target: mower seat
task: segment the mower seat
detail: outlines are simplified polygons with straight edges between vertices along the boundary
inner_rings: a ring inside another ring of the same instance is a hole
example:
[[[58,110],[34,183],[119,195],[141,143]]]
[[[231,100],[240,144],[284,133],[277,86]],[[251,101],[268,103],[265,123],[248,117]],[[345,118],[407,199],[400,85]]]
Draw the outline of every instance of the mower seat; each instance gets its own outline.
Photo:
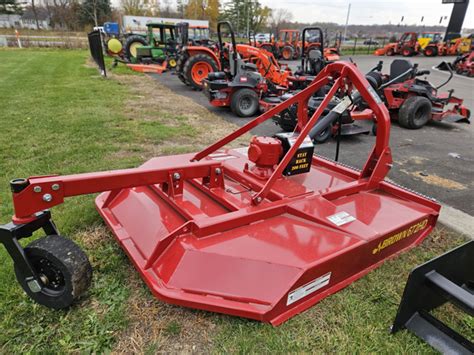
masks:
[[[252,63],[245,62],[244,64],[243,62],[242,68],[245,70],[252,71],[256,72],[258,69],[256,64]]]
[[[397,59],[392,62],[390,69],[390,76],[389,80],[391,80],[397,77],[408,70],[413,68],[413,64],[408,60],[404,59]],[[411,73],[409,73],[392,82],[395,83],[400,83],[405,81],[411,78]]]
[[[224,72],[212,72],[208,74],[208,79],[209,81],[222,80],[226,79],[226,73]]]

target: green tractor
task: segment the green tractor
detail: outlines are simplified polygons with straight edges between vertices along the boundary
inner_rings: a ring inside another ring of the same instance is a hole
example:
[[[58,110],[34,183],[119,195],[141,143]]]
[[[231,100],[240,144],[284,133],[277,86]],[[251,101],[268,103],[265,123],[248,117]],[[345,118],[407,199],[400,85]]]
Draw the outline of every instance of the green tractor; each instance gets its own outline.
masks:
[[[126,59],[131,63],[139,63],[148,64],[157,63],[162,64],[166,59],[169,67],[173,69],[176,65],[176,48],[177,44],[176,35],[176,26],[172,24],[154,23],[147,23],[147,32],[145,35],[139,34],[130,35],[127,39],[124,46],[124,54]]]

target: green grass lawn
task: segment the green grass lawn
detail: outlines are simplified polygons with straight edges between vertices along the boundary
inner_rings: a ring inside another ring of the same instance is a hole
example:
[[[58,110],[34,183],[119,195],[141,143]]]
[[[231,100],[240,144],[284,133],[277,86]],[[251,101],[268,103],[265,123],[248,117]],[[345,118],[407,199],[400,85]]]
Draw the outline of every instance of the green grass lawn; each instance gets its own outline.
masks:
[[[37,305],[28,299],[16,282],[11,262],[4,249],[0,247],[0,353],[39,352],[101,352],[110,350],[131,351],[127,344],[141,344],[137,350],[145,352],[190,350],[203,352],[343,352],[347,353],[386,352],[393,353],[432,352],[431,348],[406,331],[390,336],[387,331],[393,320],[408,273],[413,267],[463,242],[462,237],[439,230],[419,247],[389,262],[347,288],[276,328],[269,325],[232,317],[168,306],[154,299],[104,225],[94,208],[92,195],[69,200],[53,210],[54,219],[61,231],[83,246],[90,258],[94,269],[92,289],[68,311],[53,311]],[[0,222],[7,223],[12,213],[12,208],[8,182],[11,178],[54,173],[65,174],[136,166],[157,146],[161,152],[184,151],[195,148],[191,146],[175,146],[186,131],[186,142],[199,139],[198,128],[193,128],[192,119],[183,114],[157,111],[146,95],[165,95],[172,103],[182,99],[149,81],[148,92],[142,95],[123,82],[117,74],[106,80],[100,78],[96,69],[86,65],[87,51],[43,50],[0,50],[0,150]],[[465,334],[473,334],[474,326],[471,318],[447,309],[443,313],[448,322]],[[127,71],[121,69],[114,72],[124,76]],[[220,120],[215,120],[214,129],[221,125]]]

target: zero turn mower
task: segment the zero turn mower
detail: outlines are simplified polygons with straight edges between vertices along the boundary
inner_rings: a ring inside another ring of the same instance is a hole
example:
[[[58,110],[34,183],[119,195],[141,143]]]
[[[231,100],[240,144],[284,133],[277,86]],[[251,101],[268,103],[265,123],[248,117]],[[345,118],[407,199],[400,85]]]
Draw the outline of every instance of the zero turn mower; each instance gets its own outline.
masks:
[[[289,77],[290,88],[294,90],[286,93],[278,97],[272,96],[263,97],[260,101],[260,109],[264,112],[297,94],[302,89],[309,85],[324,67],[328,64],[322,54],[325,50],[324,46],[313,46],[308,49],[305,48],[306,40],[306,36],[308,32],[313,33],[318,33],[319,43],[324,43],[324,38],[322,29],[318,27],[305,27],[302,32],[302,50],[301,65],[294,75]],[[351,111],[345,111],[340,115],[338,120],[314,137],[313,141],[317,143],[323,143],[333,136],[339,137],[348,135],[369,134],[371,130],[365,126],[357,125],[355,120],[373,120],[373,112],[369,109],[365,109],[363,102],[360,101],[352,107]],[[286,132],[292,132],[298,128],[298,108],[295,104],[286,109],[273,117],[274,122],[278,125]],[[318,108],[324,98],[326,91],[324,87],[308,100],[307,109],[309,114],[313,114]],[[329,104],[324,113],[327,113],[339,103],[340,99],[337,94]],[[377,70],[378,66],[377,67],[371,70]]]
[[[231,45],[226,48],[229,64],[229,69],[221,72],[209,73],[208,78],[203,81],[204,88],[204,92],[213,106],[220,107],[230,107],[237,116],[244,117],[249,117],[255,115],[259,109],[259,101],[261,97],[270,93],[275,95],[279,95],[288,90],[288,78],[292,72],[282,69],[272,54],[262,49],[256,48],[250,45],[236,44],[233,28],[229,22],[220,22],[218,25],[218,44],[220,48],[224,48],[224,44],[222,38],[222,27],[226,26],[230,33],[231,41]]]
[[[462,55],[458,56],[452,63],[448,63],[444,62],[440,63],[437,67],[437,69],[444,70],[454,71],[460,75],[464,75],[470,77],[474,77],[474,50],[470,51],[472,52]]]
[[[413,65],[410,61],[403,59],[397,59],[392,62],[389,75],[384,75],[379,72],[375,72],[370,73],[370,80],[373,85],[382,96],[392,117],[397,120],[402,127],[412,129],[418,129],[422,127],[430,121],[460,122],[469,123],[470,114],[470,110],[463,105],[463,99],[453,96],[454,89],[447,92],[438,92],[439,89],[450,81],[453,75],[452,70],[450,76],[447,81],[440,85],[435,87],[425,79],[419,79],[420,76],[429,74],[430,70],[418,70],[418,64]]]
[[[53,308],[67,308],[86,291],[91,279],[91,268],[86,256],[72,241],[62,236],[53,221],[50,210],[70,197],[103,192],[95,198],[97,209],[155,296],[172,304],[254,319],[278,325],[352,283],[389,259],[421,243],[434,228],[441,207],[436,202],[383,180],[393,165],[389,146],[390,118],[386,107],[353,63],[336,62],[326,66],[306,89],[198,153],[153,158],[138,168],[61,176],[41,176],[11,180],[14,214],[11,223],[0,226],[0,240],[13,260],[17,279],[27,294],[38,303]],[[317,134],[347,109],[360,96],[374,113],[378,124],[376,142],[362,170],[356,170],[327,159],[313,156],[314,147],[308,133]],[[224,148],[229,143],[293,104],[298,104],[301,132],[278,134],[274,137],[253,137],[248,147],[235,149]],[[309,118],[303,108],[312,95],[327,84],[329,91],[314,114]],[[321,116],[336,92],[345,91],[345,98],[326,115]],[[24,247],[18,242],[41,229],[48,235]]]

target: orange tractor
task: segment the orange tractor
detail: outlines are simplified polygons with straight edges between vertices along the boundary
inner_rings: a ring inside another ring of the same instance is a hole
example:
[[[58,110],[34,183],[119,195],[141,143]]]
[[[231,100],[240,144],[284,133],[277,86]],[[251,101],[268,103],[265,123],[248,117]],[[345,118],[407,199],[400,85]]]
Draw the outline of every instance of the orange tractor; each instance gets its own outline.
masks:
[[[220,37],[219,43],[212,41],[202,42],[194,44],[189,42],[188,34],[189,28],[187,23],[179,24],[180,42],[176,71],[178,76],[182,82],[197,90],[202,90],[204,80],[208,78],[209,74],[215,72],[225,72],[230,70],[232,60],[229,57],[229,52],[235,49],[239,57],[245,62],[255,65],[258,71],[262,76],[271,80],[278,86],[290,72],[286,74],[286,70],[282,70],[272,54],[249,45],[243,44],[235,44],[235,39],[232,29],[230,34],[232,38],[232,44],[224,43]],[[220,22],[218,25],[218,33],[221,37],[221,32],[220,28],[225,25],[231,29],[229,22]]]
[[[283,29],[279,31],[277,42],[272,38],[270,42],[264,42],[260,43],[254,40],[253,46],[264,49],[272,54],[279,59],[289,60],[298,59],[301,57],[302,46],[302,42],[300,38],[300,30],[290,29]],[[324,47],[324,58],[328,61],[336,61],[340,59],[339,52],[339,47],[340,41],[336,40],[334,47]],[[321,46],[319,38],[309,37],[306,45],[307,51]]]
[[[471,41],[470,36],[462,38],[460,34],[452,34],[455,36],[450,36],[450,38],[443,40],[443,33],[437,32],[424,32],[420,37],[419,42],[425,56],[434,56],[441,55],[456,56],[464,54],[469,52]]]
[[[395,42],[389,43],[382,48],[377,49],[374,54],[378,56],[382,56],[384,55],[391,56],[395,55],[400,54],[406,57],[414,55],[418,53],[420,49],[420,45],[418,41],[418,34],[415,32],[406,32],[400,37],[399,41]]]

